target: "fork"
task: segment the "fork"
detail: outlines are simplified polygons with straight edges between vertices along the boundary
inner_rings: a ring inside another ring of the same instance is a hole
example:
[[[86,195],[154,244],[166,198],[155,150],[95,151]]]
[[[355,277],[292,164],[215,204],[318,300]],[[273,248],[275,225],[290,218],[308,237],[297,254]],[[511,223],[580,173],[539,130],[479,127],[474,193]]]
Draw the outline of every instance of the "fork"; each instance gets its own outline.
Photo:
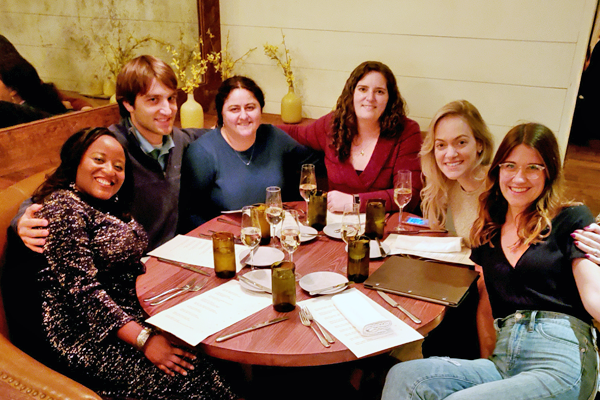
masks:
[[[183,286],[179,287],[172,288],[167,290],[152,297],[144,299],[143,301],[146,302],[150,302],[158,299],[159,298],[164,296],[175,291],[179,291],[188,289],[194,285],[195,281],[195,279],[191,279],[190,281]]]
[[[315,323],[323,335],[324,338],[331,344],[335,343],[335,341],[331,335],[325,330],[319,322],[315,320],[310,311],[308,307],[303,308],[303,309],[308,320]]]
[[[302,324],[306,326],[311,328],[318,338],[323,346],[328,348],[330,347],[330,343],[319,333],[312,324],[311,322],[306,315],[306,310],[302,307],[300,307],[300,311],[299,314]]]
[[[195,292],[201,290],[208,281],[209,280],[205,280],[205,281],[198,285],[185,289],[173,294],[170,296],[161,300],[151,303],[149,304],[152,306],[159,305],[181,294],[189,292]]]

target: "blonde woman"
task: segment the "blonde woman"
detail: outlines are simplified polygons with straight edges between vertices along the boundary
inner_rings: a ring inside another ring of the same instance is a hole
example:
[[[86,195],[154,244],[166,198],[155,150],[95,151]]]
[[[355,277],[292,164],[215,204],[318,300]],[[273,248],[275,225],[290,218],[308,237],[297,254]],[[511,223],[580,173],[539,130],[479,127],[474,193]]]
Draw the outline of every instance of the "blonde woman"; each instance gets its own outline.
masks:
[[[423,214],[433,229],[447,228],[463,238],[466,244],[470,244],[468,238],[471,226],[477,215],[478,196],[485,190],[485,176],[493,154],[493,138],[479,112],[471,103],[465,100],[458,100],[447,104],[438,111],[432,120],[420,151],[422,171],[425,179],[425,185],[421,192]]]

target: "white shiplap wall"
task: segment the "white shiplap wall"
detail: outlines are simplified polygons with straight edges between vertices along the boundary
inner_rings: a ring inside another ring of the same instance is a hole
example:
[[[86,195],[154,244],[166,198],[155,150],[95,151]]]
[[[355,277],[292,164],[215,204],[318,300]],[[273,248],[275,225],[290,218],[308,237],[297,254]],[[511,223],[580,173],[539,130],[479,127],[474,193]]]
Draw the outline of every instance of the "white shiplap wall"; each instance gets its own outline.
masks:
[[[317,118],[332,110],[350,72],[361,62],[369,59],[383,61],[394,71],[413,118],[425,129],[436,110],[451,100],[465,98],[478,107],[499,142],[510,127],[521,121],[537,121],[547,125],[557,133],[564,153],[566,146],[572,113],[597,1],[593,0],[510,0],[492,1],[470,0],[378,0],[374,1],[342,0],[256,0],[252,2],[241,0],[221,0],[221,24],[223,37],[230,34],[230,50],[235,58],[253,47],[258,47],[236,71],[255,79],[266,93],[266,112],[280,113],[279,101],[288,90],[282,71],[264,55],[262,46],[266,42],[280,46],[282,29],[293,60],[292,64],[297,81],[297,92],[302,96],[304,116]]]

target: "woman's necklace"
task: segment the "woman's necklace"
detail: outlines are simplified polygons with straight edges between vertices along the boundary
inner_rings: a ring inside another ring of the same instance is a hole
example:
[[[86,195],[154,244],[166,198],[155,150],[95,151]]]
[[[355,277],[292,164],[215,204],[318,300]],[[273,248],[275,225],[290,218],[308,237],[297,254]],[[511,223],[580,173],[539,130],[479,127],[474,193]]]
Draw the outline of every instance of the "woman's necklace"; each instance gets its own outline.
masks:
[[[249,166],[251,164],[253,157],[255,147],[253,144],[250,159],[246,162],[243,160],[238,151],[234,150],[235,153],[242,162],[243,163],[247,166]]]

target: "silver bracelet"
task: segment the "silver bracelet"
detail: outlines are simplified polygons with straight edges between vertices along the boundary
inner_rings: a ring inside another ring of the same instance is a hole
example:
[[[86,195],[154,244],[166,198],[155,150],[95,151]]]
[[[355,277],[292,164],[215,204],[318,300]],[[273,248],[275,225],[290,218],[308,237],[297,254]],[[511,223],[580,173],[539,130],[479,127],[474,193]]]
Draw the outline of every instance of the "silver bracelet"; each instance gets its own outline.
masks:
[[[152,329],[144,327],[140,332],[137,337],[136,340],[136,348],[141,351],[145,345],[146,343],[153,333]]]

